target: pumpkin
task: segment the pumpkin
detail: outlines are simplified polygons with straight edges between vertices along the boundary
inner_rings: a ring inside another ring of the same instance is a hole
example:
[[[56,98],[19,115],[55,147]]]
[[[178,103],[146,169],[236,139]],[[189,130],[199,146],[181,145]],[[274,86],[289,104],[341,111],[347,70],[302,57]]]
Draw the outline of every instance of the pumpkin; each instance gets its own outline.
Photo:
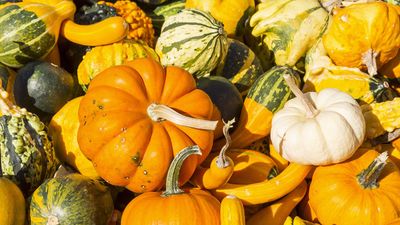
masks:
[[[45,179],[52,177],[59,162],[55,157],[54,148],[50,138],[48,136],[45,125],[41,122],[37,115],[20,108],[12,103],[8,98],[8,93],[2,89],[0,96],[0,112],[2,116],[0,118],[0,176],[7,177],[16,183],[25,196],[29,196]]]
[[[60,1],[55,5],[51,5],[40,3],[23,2],[10,4],[0,9],[0,16],[1,20],[0,25],[2,28],[0,31],[0,62],[8,66],[15,68],[19,68],[28,62],[46,57],[50,52],[57,42],[61,24],[66,19],[72,17],[75,11],[75,7],[72,1]]]
[[[314,92],[310,92],[303,94],[297,86],[294,80],[288,76],[284,75],[285,80],[293,92],[297,97],[290,100],[285,104],[284,108],[275,114],[272,120],[271,139],[274,148],[288,161],[306,165],[324,165],[341,162],[351,157],[353,154],[363,142],[366,134],[366,124],[360,106],[351,96],[344,92],[331,88],[324,89],[318,93]]]
[[[335,88],[347,93],[362,103],[380,102],[393,99],[397,95],[391,87],[386,79],[380,79],[376,77],[372,77],[357,68],[353,68],[335,65],[329,57],[322,42],[322,38],[318,40],[308,52],[305,59],[306,65],[305,64],[306,73],[303,79],[305,83],[302,89],[305,92],[315,91],[318,92],[326,88]]]
[[[242,202],[237,197],[232,195],[228,195],[221,201],[220,216],[221,225],[246,225],[244,208]]]
[[[192,177],[191,178],[191,182],[196,186],[207,189],[214,189],[226,184],[231,177],[234,172],[234,162],[230,157],[225,154],[228,149],[230,144],[229,128],[232,128],[232,124],[236,121],[233,119],[225,123],[224,121],[223,133],[226,139],[226,143],[220,151],[218,156],[214,157],[211,162],[209,168],[204,167],[200,166],[196,169]]]
[[[303,198],[299,203],[296,208],[297,215],[301,218],[307,220],[307,221],[316,222],[314,223],[318,222],[318,219],[314,211],[311,207],[309,199],[309,187],[304,197]],[[310,179],[310,181],[312,177],[311,175]],[[315,169],[314,170],[315,172]]]
[[[394,82],[400,83],[400,50],[397,55],[387,63],[382,66],[379,70],[379,74],[389,79]]]
[[[77,137],[79,126],[79,120],[78,111],[79,107],[82,97],[77,97],[66,103],[52,118],[49,125],[49,129],[48,133],[52,138],[54,145],[56,155],[59,160],[66,163],[74,168],[82,174],[93,179],[98,179],[99,177],[90,160],[86,158],[80,150],[78,142]]]
[[[254,10],[255,6],[255,0],[220,0],[216,1],[212,0],[186,0],[185,8],[195,8],[200,10],[209,12],[214,18],[223,23],[224,27],[228,35],[234,37],[239,37],[243,34],[245,23],[251,15]]]
[[[181,173],[181,184],[185,183],[193,173],[195,169],[207,156],[212,147],[213,133],[217,121],[207,121],[211,118],[213,111],[213,105],[207,94],[196,88],[195,80],[186,70],[173,66],[163,67],[156,61],[150,58],[135,59],[126,65],[114,66],[107,69],[96,76],[90,84],[87,92],[81,101],[79,109],[79,116],[80,126],[78,132],[78,142],[81,150],[92,162],[98,174],[109,183],[119,186],[124,186],[133,192],[142,192],[156,190],[162,187],[164,178],[171,160],[183,146],[196,143],[201,147],[203,155],[190,157],[184,164]]]
[[[226,57],[216,68],[215,75],[224,77],[229,79],[237,88],[240,92],[242,96],[245,96],[250,88],[257,78],[263,74],[263,69],[260,61],[253,51],[247,46],[243,43],[237,40],[233,39],[228,39],[228,43],[229,45]]]
[[[227,37],[222,24],[216,20],[208,13],[195,9],[182,9],[179,13],[167,17],[162,27],[160,36],[157,41],[155,49],[160,58],[161,62],[164,66],[173,65],[183,68],[198,78],[208,75],[225,57],[228,47]]]
[[[257,37],[263,35],[263,41],[267,44],[268,48],[274,52],[276,65],[283,65],[294,66],[306,53],[310,49],[312,45],[320,36],[326,28],[329,19],[329,15],[321,5],[318,0],[278,0],[274,1],[266,1],[258,4],[257,10],[251,17],[249,26],[253,27],[252,34]]]
[[[75,82],[73,76],[62,68],[48,62],[42,61],[34,61],[27,64],[18,70],[14,84],[13,93],[16,104],[29,110],[39,115],[44,114],[54,114],[65,104],[74,97],[75,87]]]
[[[0,177],[0,202],[4,203],[0,209],[0,225],[25,225],[25,200],[23,194],[16,184],[15,184],[10,180],[4,177]]]
[[[400,171],[388,158],[387,152],[379,154],[377,151],[369,149],[359,149],[356,154],[352,158],[345,162],[333,165],[321,167],[317,167],[312,178],[309,195],[310,200],[310,204],[321,224],[354,225],[365,224],[384,225],[399,217],[400,213],[400,202],[398,201],[400,193]]]
[[[293,96],[283,78],[283,74],[287,74],[300,82],[299,75],[291,68],[284,66],[275,66],[260,76],[254,83],[250,89],[244,101],[240,116],[240,119],[236,128],[231,135],[232,142],[231,144],[231,148],[245,148],[252,143],[269,135],[271,127],[272,114],[281,109],[287,100],[293,97]],[[218,149],[225,144],[221,140],[214,143],[213,148]]]
[[[220,225],[220,202],[209,193],[199,189],[193,188],[180,189],[178,185],[179,172],[184,161],[187,157],[193,154],[201,154],[199,146],[188,146],[178,153],[170,165],[166,179],[166,187],[164,192],[146,192],[133,199],[124,210],[122,216],[121,225],[165,224],[169,224],[172,222],[176,225],[184,225],[188,224],[195,225]],[[148,210],[150,205],[153,210]]]
[[[335,64],[339,66],[354,67],[367,71],[369,75],[373,76],[377,74],[377,70],[383,65],[395,57],[400,46],[400,18],[395,6],[384,2],[371,2],[367,3],[354,4],[336,11],[333,16],[331,24],[327,30],[323,37],[323,43],[328,54]]]
[[[144,43],[131,40],[123,40],[125,41],[114,43],[110,45],[97,46],[89,50],[83,57],[83,59],[80,63],[77,70],[77,74],[79,83],[86,92],[87,87],[92,79],[98,74],[104,70],[112,66],[117,65],[121,65],[129,61],[139,58],[151,57],[154,59],[158,60],[158,57],[154,50],[148,46]]]
[[[300,202],[304,196],[307,190],[307,185],[305,181],[303,181],[292,191],[285,196],[271,204],[261,209],[247,220],[247,225],[264,225],[268,224],[272,225],[283,224],[287,217],[296,206]]]
[[[58,224],[74,224],[97,225],[107,225],[112,216],[114,207],[112,198],[109,189],[98,181],[89,178],[79,174],[72,173],[64,176],[59,176],[45,181],[32,195],[30,203],[30,222],[33,224],[43,225]]]

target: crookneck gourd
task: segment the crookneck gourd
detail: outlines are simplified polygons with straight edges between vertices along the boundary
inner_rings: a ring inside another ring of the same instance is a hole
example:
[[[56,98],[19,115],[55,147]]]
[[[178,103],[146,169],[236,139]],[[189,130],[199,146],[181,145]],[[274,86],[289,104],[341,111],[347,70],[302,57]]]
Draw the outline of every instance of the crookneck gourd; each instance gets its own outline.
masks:
[[[2,114],[0,118],[0,175],[11,179],[17,184],[27,197],[46,179],[54,175],[58,162],[55,156],[53,145],[47,134],[46,127],[35,114],[29,112],[14,105],[7,99],[8,93],[2,90],[0,94],[0,110]]]
[[[99,74],[91,81],[87,92],[81,101],[78,113],[80,124],[78,135],[78,142],[82,152],[91,160],[98,174],[108,182],[114,185],[123,186],[135,192],[143,192],[157,190],[163,186],[163,182],[172,158],[183,148],[189,145],[196,144],[200,146],[203,156],[191,156],[185,162],[181,171],[181,184],[187,181],[192,175],[197,166],[206,158],[211,149],[213,138],[213,134],[217,121],[209,121],[212,116],[214,106],[206,93],[196,87],[195,81],[191,74],[181,68],[173,66],[162,67],[158,62],[150,58],[143,58],[135,60],[124,65],[110,67]]]

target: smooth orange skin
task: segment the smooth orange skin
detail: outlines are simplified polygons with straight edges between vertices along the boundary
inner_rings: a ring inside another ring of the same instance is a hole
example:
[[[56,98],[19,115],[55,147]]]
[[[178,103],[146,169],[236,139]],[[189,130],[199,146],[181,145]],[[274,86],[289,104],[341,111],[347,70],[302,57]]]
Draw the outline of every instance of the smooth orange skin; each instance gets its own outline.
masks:
[[[150,192],[144,193],[133,199],[127,206],[123,212],[122,216],[121,225],[190,225],[220,225],[220,202],[214,197],[207,192],[199,189],[186,189],[186,193],[170,195],[171,196],[165,197],[161,196],[161,192]]]
[[[366,149],[359,149],[351,159],[343,163],[327,166],[316,167],[310,186],[309,195],[309,203],[316,214],[320,224],[352,225],[384,225],[392,221],[400,216],[400,171],[392,161],[388,161],[379,179],[379,187],[374,189],[364,189],[357,181],[356,176],[372,162],[379,154],[377,151]]]
[[[380,2],[372,2],[368,3],[354,4],[336,11],[338,12],[333,16],[331,24],[327,31],[323,37],[323,44],[328,53],[329,57],[333,60],[336,65],[340,66],[355,67],[366,71],[366,67],[362,62],[361,57],[369,48],[380,54],[377,57],[377,64],[378,68],[396,56],[400,45],[400,19],[396,7],[390,3]]]
[[[207,156],[211,149],[213,138],[213,132],[175,125],[169,121],[153,122],[147,114],[147,108],[152,103],[164,104],[181,113],[188,116],[209,120],[212,115],[213,105],[207,94],[196,88],[195,80],[189,73],[182,69],[172,66],[164,68],[157,62],[150,58],[133,60],[126,65],[114,66],[98,74],[91,82],[87,92],[81,102],[79,110],[80,125],[78,133],[78,142],[82,151],[92,162],[98,174],[109,183],[119,186],[123,186],[134,192],[144,192],[158,190],[164,185],[164,178],[173,157],[182,149],[190,145],[198,144],[202,151],[202,156],[192,155],[184,162],[179,180],[181,184],[185,183],[193,173],[195,169]]]

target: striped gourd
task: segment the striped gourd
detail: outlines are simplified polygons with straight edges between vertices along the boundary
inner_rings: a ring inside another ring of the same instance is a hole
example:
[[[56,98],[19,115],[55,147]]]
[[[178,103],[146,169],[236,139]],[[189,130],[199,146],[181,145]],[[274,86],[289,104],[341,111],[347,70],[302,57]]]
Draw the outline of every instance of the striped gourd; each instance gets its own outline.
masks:
[[[400,0],[385,0],[386,2],[396,5],[400,5]]]
[[[255,36],[263,36],[263,40],[274,53],[275,57],[275,61],[277,65],[285,65],[294,66],[304,55],[325,29],[329,19],[329,14],[320,4],[318,0],[277,0],[273,1],[268,1],[260,3],[257,8],[257,12],[250,18],[250,26],[253,27],[252,34]]]
[[[69,174],[67,175],[46,180],[33,194],[30,204],[30,221],[32,225],[71,225],[75,224],[90,225],[107,225],[113,211],[113,201],[109,189],[97,181],[79,174]]]
[[[156,7],[152,12],[147,12],[147,15],[151,18],[154,30],[155,30],[155,35],[159,36],[161,31],[162,26],[165,20],[165,18],[169,17],[169,16],[177,14],[178,12],[185,8],[185,0],[177,0],[179,1],[174,1],[170,3]]]
[[[145,43],[140,41],[129,40],[125,40],[121,42],[115,43],[109,45],[97,46],[88,51],[83,57],[83,59],[80,63],[77,70],[78,82],[82,87],[85,92],[89,84],[92,79],[99,73],[108,68],[112,66],[124,64],[125,62],[133,60],[139,58],[151,57],[154,59],[158,60],[158,57],[154,50]]]
[[[75,6],[71,0],[60,1],[57,5],[52,6],[38,3],[32,3],[26,2],[11,4],[1,9],[0,10],[0,62],[11,67],[18,68],[31,61],[43,58],[50,52],[57,42],[61,24],[64,19],[72,17],[75,11]]]
[[[16,102],[15,101],[13,94],[13,88],[16,76],[16,72],[13,70],[1,64],[0,65],[0,75],[1,87],[9,93],[9,98],[12,102]]]
[[[194,9],[184,9],[178,13],[167,18],[166,19],[161,30],[161,33],[156,45],[156,51],[163,65],[173,65],[181,67],[185,69],[197,77],[207,76],[220,62],[225,57],[228,47],[227,37],[222,24],[216,20],[208,13]]]
[[[29,113],[23,114],[23,110],[21,115],[4,115],[0,117],[0,176],[4,176],[13,180],[19,186],[26,196],[30,195],[44,180],[54,175],[58,162],[56,158],[51,140],[48,138],[45,126],[36,115]]]
[[[238,89],[241,93],[243,97],[246,95],[248,90],[257,78],[263,73],[263,69],[260,62],[258,58],[251,49],[241,42],[237,40],[233,39],[228,40],[229,45],[227,54],[224,61],[218,65],[216,71],[216,75],[225,77],[229,79]]]
[[[254,82],[245,98],[238,125],[231,135],[232,141],[230,147],[233,148],[243,148],[247,147],[252,143],[266,136],[270,133],[273,114],[282,108],[287,101],[294,96],[287,85],[283,77],[284,74],[288,74],[296,80],[299,85],[300,81],[300,76],[292,69],[285,66],[275,66],[263,74]],[[224,144],[223,140],[215,142],[213,149],[220,149]]]

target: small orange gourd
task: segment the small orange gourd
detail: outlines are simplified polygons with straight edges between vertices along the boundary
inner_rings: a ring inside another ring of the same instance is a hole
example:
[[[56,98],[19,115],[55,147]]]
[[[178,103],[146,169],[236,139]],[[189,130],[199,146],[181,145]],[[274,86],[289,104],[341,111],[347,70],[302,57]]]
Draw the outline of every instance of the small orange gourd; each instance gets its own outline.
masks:
[[[193,154],[201,155],[200,147],[196,146],[190,146],[185,148],[176,155],[169,168],[166,180],[166,188],[164,192],[147,192],[138,196],[131,201],[124,210],[122,216],[121,225],[139,225],[160,224],[189,225],[220,225],[220,202],[214,197],[207,192],[196,188],[188,188],[183,190],[179,188],[178,183],[179,172],[183,162],[187,157]]]
[[[230,143],[229,128],[233,128],[232,124],[236,121],[234,119],[229,121],[224,125],[223,130],[224,135],[226,139],[226,143],[220,151],[219,155],[213,158],[210,164],[210,168],[207,168],[200,166],[196,169],[192,177],[191,178],[191,182],[195,185],[201,188],[210,189],[214,189],[226,184],[232,175],[234,171],[234,163],[232,159],[225,154],[229,147]]]

